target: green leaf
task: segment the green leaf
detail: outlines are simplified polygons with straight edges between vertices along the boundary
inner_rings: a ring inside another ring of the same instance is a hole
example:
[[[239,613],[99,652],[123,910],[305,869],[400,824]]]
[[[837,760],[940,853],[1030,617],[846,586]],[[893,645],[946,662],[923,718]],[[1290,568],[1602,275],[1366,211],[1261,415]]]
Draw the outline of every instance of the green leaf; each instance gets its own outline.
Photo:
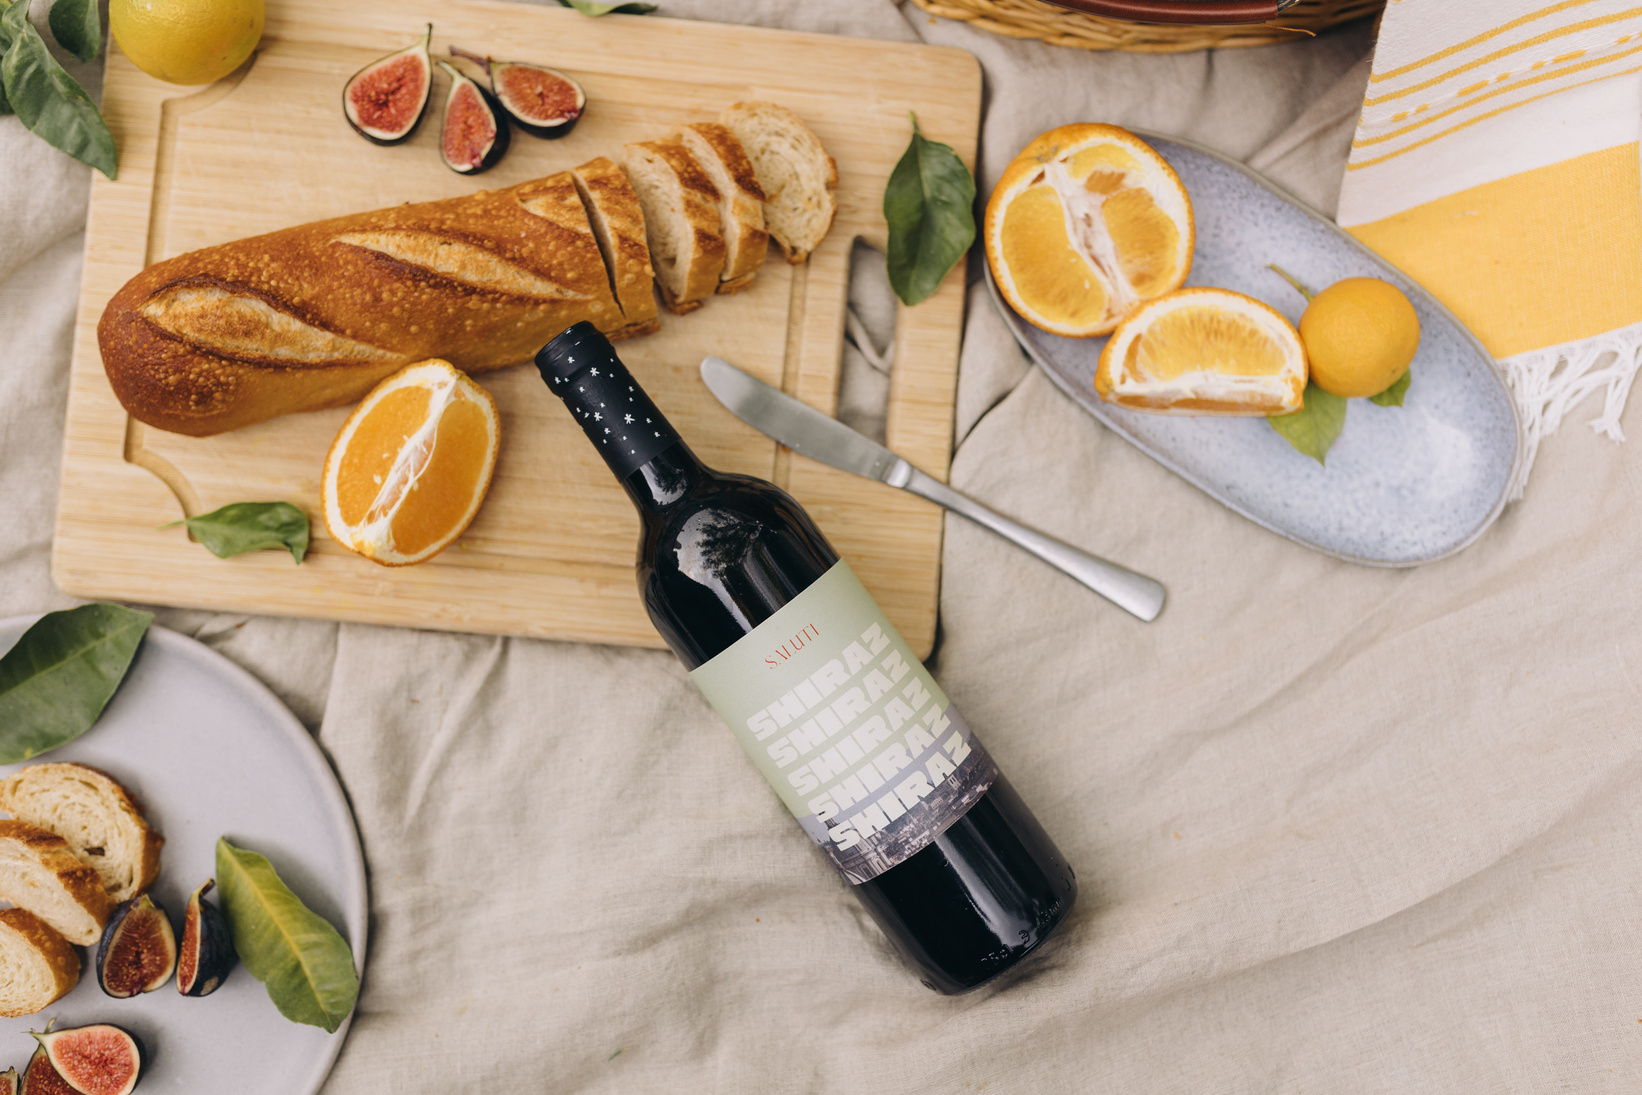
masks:
[[[7,0],[0,0],[0,63],[9,49],[15,34],[12,23],[4,18],[13,5]],[[3,78],[0,78],[0,116],[13,113],[4,91]]]
[[[209,513],[161,526],[167,528],[182,524],[214,555],[225,558],[264,548],[287,548],[300,565],[309,544],[310,529],[308,517],[297,507],[287,502],[245,502],[229,504]]]
[[[27,128],[61,151],[103,172],[111,180],[116,175],[116,150],[114,141],[95,104],[81,87],[50,54],[41,36],[27,20],[28,3],[18,0],[0,18],[12,40],[0,64],[0,86],[10,106]]]
[[[334,1034],[352,1009],[359,994],[359,981],[350,947],[332,925],[307,907],[283,882],[265,856],[233,846],[224,836],[216,845],[216,878],[234,945],[244,967],[266,986],[269,996],[283,1016],[295,1022],[316,1026]]]
[[[1301,410],[1289,414],[1269,416],[1268,423],[1298,451],[1317,460],[1321,464],[1325,463],[1326,454],[1343,429],[1347,410],[1347,400],[1324,391],[1313,384],[1308,384],[1303,395],[1304,404]]]
[[[1404,371],[1401,377],[1385,390],[1369,398],[1373,403],[1383,406],[1403,406],[1405,396],[1411,384],[1411,368]]]
[[[95,59],[101,47],[102,31],[98,0],[54,0],[49,13],[49,27],[57,42],[83,63]]]
[[[598,2],[598,0],[559,0],[561,6],[571,8],[585,15],[596,17],[613,13],[643,15],[657,10],[659,5],[655,3],[629,2]]]
[[[892,288],[906,305],[915,305],[931,296],[947,273],[966,253],[977,234],[973,209],[975,190],[974,178],[950,146],[923,138],[914,116],[912,140],[887,182],[882,207],[888,227],[887,271]]]
[[[28,759],[78,738],[93,726],[120,684],[151,621],[153,614],[106,603],[96,603],[43,615],[0,659],[0,763],[12,763]]]

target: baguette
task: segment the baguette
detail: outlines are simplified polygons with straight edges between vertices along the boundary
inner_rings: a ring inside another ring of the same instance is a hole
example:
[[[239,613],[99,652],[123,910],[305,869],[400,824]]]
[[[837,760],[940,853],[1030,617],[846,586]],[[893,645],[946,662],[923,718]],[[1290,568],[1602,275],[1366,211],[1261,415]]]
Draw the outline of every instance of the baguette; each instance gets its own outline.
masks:
[[[196,436],[212,435],[285,414],[346,404],[409,363],[437,356],[473,373],[526,361],[553,335],[581,319],[611,333],[625,327],[595,238],[568,172],[501,190],[335,218],[195,251],[157,263],[138,274],[110,300],[97,329],[104,367],[117,398],[134,417],[158,428]]]
[[[757,101],[736,102],[722,113],[719,122],[732,131],[746,150],[766,198],[765,226],[792,265],[804,262],[829,231],[836,213],[836,200],[833,193],[839,183],[836,163],[811,129],[793,111],[773,103]]]
[[[627,144],[626,171],[641,202],[657,281],[669,310],[679,315],[694,310],[716,291],[724,265],[725,245],[720,229],[718,191],[682,144],[674,139]]]
[[[149,827],[136,800],[119,782],[97,769],[74,763],[41,763],[22,768],[0,784],[0,808],[17,818],[63,837],[73,854],[83,863],[96,870],[113,903],[122,903],[149,887],[158,873],[163,838]]]
[[[726,260],[716,292],[733,293],[750,284],[767,254],[769,236],[765,229],[764,209],[765,197],[744,147],[729,129],[714,122],[685,124],[678,137],[718,190],[721,228],[726,244]]]
[[[612,339],[654,333],[660,326],[653,284],[654,276],[640,201],[622,167],[602,155],[571,171],[604,259],[615,298],[622,312],[625,326],[609,335]]]
[[[22,908],[0,909],[0,1016],[15,1017],[38,1013],[63,996],[76,985],[80,972],[80,962],[77,952],[61,935],[38,917]]]
[[[89,945],[97,942],[114,905],[95,870],[78,861],[63,838],[31,824],[16,820],[0,820],[0,898],[36,915],[74,944]]]

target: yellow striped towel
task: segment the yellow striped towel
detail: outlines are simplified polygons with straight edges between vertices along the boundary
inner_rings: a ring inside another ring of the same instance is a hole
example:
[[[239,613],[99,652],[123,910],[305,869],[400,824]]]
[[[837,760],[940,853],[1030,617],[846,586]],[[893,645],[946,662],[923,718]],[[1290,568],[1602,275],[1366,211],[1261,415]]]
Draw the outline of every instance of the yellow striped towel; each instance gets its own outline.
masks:
[[[1603,410],[1590,426],[1622,442],[1619,417],[1642,358],[1642,74],[1642,7],[1633,0],[1393,0],[1386,10],[1339,202],[1339,224],[1425,286],[1473,331],[1502,366],[1520,410],[1526,449],[1510,497],[1519,498],[1541,439],[1555,432],[1564,415],[1593,391],[1605,391]]]

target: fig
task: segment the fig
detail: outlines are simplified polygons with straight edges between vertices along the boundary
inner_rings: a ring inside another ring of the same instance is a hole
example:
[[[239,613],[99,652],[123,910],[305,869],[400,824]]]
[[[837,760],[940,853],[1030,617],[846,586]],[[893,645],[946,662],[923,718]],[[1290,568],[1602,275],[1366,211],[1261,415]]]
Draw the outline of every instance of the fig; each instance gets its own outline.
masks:
[[[441,140],[441,154],[447,166],[458,173],[473,175],[487,170],[500,160],[509,145],[510,131],[506,118],[494,97],[474,81],[444,61],[437,62],[451,76],[452,86],[446,100]]]
[[[106,1024],[32,1034],[41,1045],[25,1074],[24,1091],[30,1095],[127,1095],[135,1088],[141,1071],[143,1052],[135,1037],[120,1027]],[[41,1068],[42,1053],[45,1059],[45,1067]]]
[[[0,1074],[0,1095],[18,1095],[18,1077],[15,1068],[11,1068]]]
[[[431,59],[429,54],[432,26],[430,22],[421,40],[414,45],[387,55],[362,68],[348,80],[343,89],[343,102],[345,117],[354,130],[367,139],[379,145],[393,145],[412,136],[426,110],[431,90]]]
[[[80,1095],[52,1066],[47,1050],[42,1046],[37,1048],[25,1068],[17,1095]]]
[[[482,65],[491,80],[491,92],[508,116],[526,132],[536,137],[557,139],[570,133],[586,109],[586,94],[577,82],[558,70],[523,62],[496,61],[489,57],[482,57],[452,46],[451,53]]]
[[[204,902],[204,897],[214,886],[214,880],[209,880],[191,895],[185,910],[183,931],[177,968],[177,989],[185,996],[202,996],[210,994],[221,984],[237,960],[228,923],[223,913],[215,905]]]
[[[145,892],[118,907],[105,926],[96,954],[96,967],[99,984],[107,995],[117,998],[128,998],[160,988],[169,980],[177,962],[177,946],[169,916]]]

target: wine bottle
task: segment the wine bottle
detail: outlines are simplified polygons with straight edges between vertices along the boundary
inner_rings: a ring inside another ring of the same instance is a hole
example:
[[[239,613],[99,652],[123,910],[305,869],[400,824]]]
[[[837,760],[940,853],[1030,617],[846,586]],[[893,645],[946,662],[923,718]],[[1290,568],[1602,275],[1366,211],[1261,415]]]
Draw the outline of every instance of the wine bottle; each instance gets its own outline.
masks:
[[[1077,892],[1072,870],[937,684],[798,503],[772,483],[709,469],[694,455],[592,325],[583,321],[555,337],[535,357],[542,377],[567,406],[626,490],[642,518],[636,577],[650,619],[790,810],[928,987],[947,994],[968,991],[1015,965],[1065,919]]]

